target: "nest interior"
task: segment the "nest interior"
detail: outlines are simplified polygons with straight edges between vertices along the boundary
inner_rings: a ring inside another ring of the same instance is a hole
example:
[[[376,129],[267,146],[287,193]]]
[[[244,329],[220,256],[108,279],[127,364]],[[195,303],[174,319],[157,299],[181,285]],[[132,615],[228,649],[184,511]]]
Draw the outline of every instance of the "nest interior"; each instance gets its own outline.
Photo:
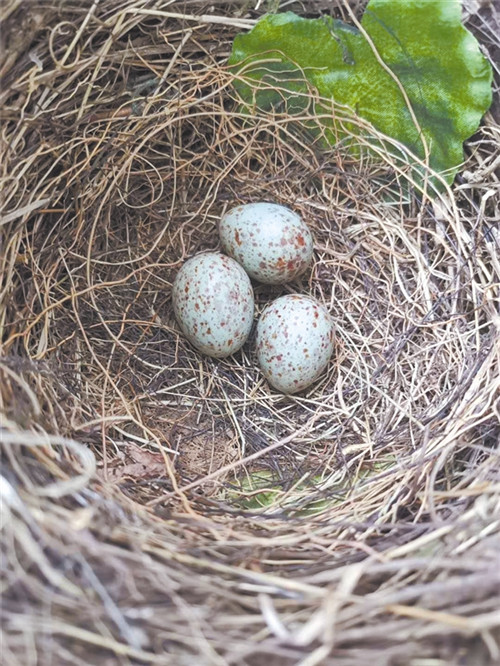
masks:
[[[104,0],[84,3],[10,0],[2,10],[2,126],[0,280],[3,548],[3,652],[6,665],[129,664],[314,666],[492,664],[500,662],[499,282],[498,82],[493,107],[466,148],[466,166],[452,188],[433,202],[407,188],[408,165],[388,153],[383,159],[353,156],[343,145],[322,149],[283,112],[250,117],[239,107],[226,63],[234,37],[270,8],[263,2]],[[261,200],[286,204],[306,219],[315,239],[314,263],[302,278],[279,288],[254,283],[257,317],[269,301],[285,293],[312,294],[328,308],[336,324],[336,349],[327,371],[309,390],[290,398],[270,389],[257,367],[252,336],[239,353],[221,361],[199,355],[181,335],[172,314],[171,285],[180,265],[196,252],[220,249],[216,223],[234,205]],[[499,47],[493,5],[465,2],[465,19],[494,65]],[[301,13],[328,11],[349,20],[346,2],[280,4]],[[349,4],[360,15],[363,3]]]

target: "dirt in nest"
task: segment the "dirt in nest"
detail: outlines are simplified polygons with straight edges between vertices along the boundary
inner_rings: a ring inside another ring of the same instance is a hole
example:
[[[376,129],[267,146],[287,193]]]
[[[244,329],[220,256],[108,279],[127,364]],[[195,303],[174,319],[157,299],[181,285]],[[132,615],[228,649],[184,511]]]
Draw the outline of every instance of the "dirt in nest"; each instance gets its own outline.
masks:
[[[203,478],[238,460],[240,456],[238,439],[232,430],[224,426],[217,428],[211,422],[207,422],[204,428],[188,411],[180,415],[171,410],[167,413],[155,413],[156,426],[152,431],[162,444],[160,452],[150,446],[156,442],[143,442],[136,434],[135,439],[127,440],[123,438],[123,429],[119,434],[119,438],[112,447],[107,448],[106,455],[98,465],[98,473],[104,481],[116,484],[130,495],[137,491],[137,496],[141,496],[140,488],[146,486],[161,492],[161,488],[169,483],[169,469],[174,471],[175,475],[185,485]],[[220,487],[227,475],[218,475],[218,482],[204,482],[199,485],[199,491],[208,497]],[[128,429],[128,434],[134,438],[133,429]]]

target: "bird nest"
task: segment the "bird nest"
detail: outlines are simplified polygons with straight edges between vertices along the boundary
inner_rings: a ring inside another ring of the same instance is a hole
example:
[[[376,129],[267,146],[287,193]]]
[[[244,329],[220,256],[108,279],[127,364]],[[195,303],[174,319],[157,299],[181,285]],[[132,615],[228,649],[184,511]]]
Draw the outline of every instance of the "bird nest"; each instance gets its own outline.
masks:
[[[226,63],[233,37],[265,11],[262,2],[105,0],[82,3],[10,0],[2,10],[3,47],[0,283],[3,545],[3,663],[11,665],[124,664],[276,666],[494,664],[500,661],[500,536],[499,399],[500,373],[498,154],[500,131],[494,108],[467,147],[465,168],[453,188],[434,200],[407,187],[410,163],[390,154],[353,153],[341,144],[327,150],[311,140],[285,112],[248,117],[239,107]],[[284,204],[300,214],[314,234],[313,266],[303,277],[285,286],[255,285],[257,315],[271,299],[286,293],[312,294],[328,308],[336,324],[336,348],[328,369],[309,390],[289,398],[271,389],[258,370],[252,336],[240,352],[222,361],[201,356],[181,335],[172,314],[171,286],[180,265],[196,252],[219,249],[217,226],[221,215],[236,204],[265,200]],[[467,20],[493,61],[499,47],[490,8],[470,2]],[[341,18],[346,5],[332,2],[328,8]]]

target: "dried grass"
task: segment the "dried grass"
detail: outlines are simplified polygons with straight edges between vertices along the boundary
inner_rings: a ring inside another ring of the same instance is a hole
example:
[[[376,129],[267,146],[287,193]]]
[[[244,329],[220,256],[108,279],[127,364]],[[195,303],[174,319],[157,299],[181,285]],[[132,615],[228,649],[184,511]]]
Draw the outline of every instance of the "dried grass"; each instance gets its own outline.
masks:
[[[297,131],[297,124],[284,114],[250,120],[238,111],[225,63],[233,36],[265,10],[262,2],[105,0],[79,3],[11,0],[3,9],[2,120],[0,283],[3,545],[3,659],[9,665],[129,664],[314,666],[489,664],[500,663],[500,451],[499,182],[497,173],[500,130],[494,108],[468,147],[466,169],[453,188],[434,205],[425,197],[403,194],[407,165],[386,153],[379,161],[352,158],[340,145],[326,153]],[[180,264],[194,252],[217,248],[217,220],[228,207],[263,198],[289,205],[306,219],[315,236],[315,263],[305,279],[282,288],[256,286],[257,310],[283,291],[311,293],[328,306],[336,321],[338,346],[327,374],[306,393],[288,399],[270,389],[258,372],[251,340],[238,355],[222,361],[199,357],[179,334],[171,312],[170,287]],[[468,20],[492,58],[499,46],[491,9],[468,2]],[[246,476],[260,473],[273,499],[259,507]],[[397,195],[386,201],[388,179]],[[341,1],[330,8],[349,16]]]

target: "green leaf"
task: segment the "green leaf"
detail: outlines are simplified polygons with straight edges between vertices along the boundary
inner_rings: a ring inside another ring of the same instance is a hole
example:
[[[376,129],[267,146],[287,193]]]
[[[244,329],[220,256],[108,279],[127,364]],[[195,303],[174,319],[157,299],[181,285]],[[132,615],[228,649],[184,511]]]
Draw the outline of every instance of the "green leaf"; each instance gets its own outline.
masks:
[[[429,166],[451,184],[463,160],[463,142],[476,131],[492,100],[492,70],[473,35],[461,25],[461,4],[459,0],[370,0],[361,22],[363,31],[331,18],[304,19],[291,12],[264,16],[249,33],[235,37],[229,63],[238,75],[235,86],[247,106],[267,110],[283,110],[295,114],[310,110],[324,114],[328,107],[313,99],[311,88],[322,97],[349,108],[383,134],[403,144],[422,161],[428,153]],[[339,126],[332,117],[322,120],[327,141],[332,144],[345,137],[350,125]]]
[[[228,494],[228,499],[247,510],[254,510],[270,506],[283,494],[280,488],[277,486],[272,473],[266,470],[260,470],[246,476],[238,481],[238,485],[233,488]]]
[[[397,462],[396,457],[388,455],[377,461],[368,462],[356,470],[356,479],[346,475],[345,470],[340,470],[326,478],[319,475],[311,477],[307,480],[297,480],[287,491],[271,471],[267,470],[257,470],[246,474],[235,482],[230,489],[226,489],[221,498],[247,511],[270,510],[284,511],[300,517],[313,516],[345,500],[352,492],[355,486],[360,484],[395,466]]]
[[[300,516],[315,515],[340,500],[339,492],[344,491],[343,487],[337,490],[337,494],[329,497],[314,497],[316,487],[322,480],[318,477],[314,477],[308,482],[300,482],[286,492],[271,471],[265,470],[260,470],[246,475],[235,484],[230,490],[225,492],[225,499],[247,511],[255,511],[261,509],[275,509],[281,511],[290,511]]]

